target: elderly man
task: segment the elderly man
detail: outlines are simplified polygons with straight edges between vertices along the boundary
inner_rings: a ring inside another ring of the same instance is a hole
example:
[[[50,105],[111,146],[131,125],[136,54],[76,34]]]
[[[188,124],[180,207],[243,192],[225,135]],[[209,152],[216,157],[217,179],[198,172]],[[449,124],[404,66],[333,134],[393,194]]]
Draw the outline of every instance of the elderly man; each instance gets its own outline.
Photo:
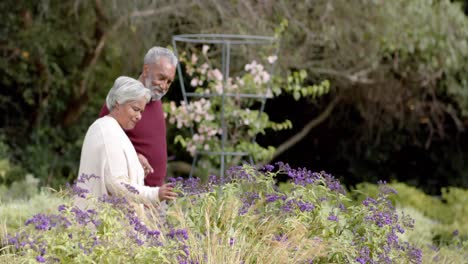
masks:
[[[176,195],[172,190],[172,186],[164,183],[166,175],[167,161],[166,128],[162,104],[160,100],[167,92],[174,79],[178,61],[173,52],[168,49],[160,47],[153,47],[147,53],[144,58],[143,70],[139,78],[140,82],[151,91],[151,100],[146,106],[145,110],[142,114],[141,121],[137,123],[134,129],[126,131],[127,136],[129,137],[138,154],[138,158],[144,169],[145,175],[145,185],[150,186],[160,186],[159,192],[164,194],[165,197],[175,197]],[[104,104],[100,116],[108,115],[108,110]]]

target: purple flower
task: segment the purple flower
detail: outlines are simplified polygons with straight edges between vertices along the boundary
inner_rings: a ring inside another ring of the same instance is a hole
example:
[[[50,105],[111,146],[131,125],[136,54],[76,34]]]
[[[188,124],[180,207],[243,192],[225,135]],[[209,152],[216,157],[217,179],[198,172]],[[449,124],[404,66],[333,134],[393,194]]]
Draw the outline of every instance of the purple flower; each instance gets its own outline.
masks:
[[[289,164],[279,161],[280,162],[277,162],[274,164],[278,166],[280,170],[284,171],[288,171],[290,168]]]
[[[144,241],[140,240],[142,239],[136,238],[136,243],[140,246],[142,246],[144,243]]]
[[[191,177],[191,178],[186,179],[183,183],[182,187],[185,193],[190,194],[198,194],[204,192],[206,188],[206,186],[202,186],[201,180],[199,178],[195,178]]]
[[[190,254],[189,248],[188,246],[184,244],[184,245],[181,246],[183,251],[185,254],[185,256],[189,256]],[[193,263],[192,261],[191,263]]]
[[[173,239],[178,238],[176,239],[183,240],[187,240],[188,238],[188,234],[186,230],[184,229],[173,229],[166,235],[169,237]]]
[[[17,236],[13,237],[10,237],[9,235],[8,239],[8,243],[11,244],[17,244],[19,241]]]
[[[279,196],[278,194],[266,194],[265,197],[265,202],[270,203],[283,198],[283,196]]]
[[[148,233],[149,237],[150,236],[158,237],[160,234],[161,233],[157,230],[149,230]]]
[[[138,246],[142,246],[144,243],[144,241],[139,237],[137,232],[129,231],[127,233],[128,237],[132,238],[134,241]]]
[[[231,237],[229,241],[230,246],[234,246],[233,245],[235,241],[235,238]]]
[[[209,184],[219,184],[220,182],[219,178],[215,175],[209,175]]]
[[[90,180],[94,178],[97,179],[101,178],[100,177],[93,174],[89,175],[83,173],[83,174],[80,175],[76,181],[77,182],[81,183],[85,183],[85,182]]]
[[[398,224],[396,226],[397,231],[402,234],[406,231]]]
[[[374,199],[370,197],[367,197],[363,202],[362,200],[362,204],[366,206],[369,206],[371,204],[377,204],[377,201]]]
[[[342,203],[340,203],[338,207],[342,212],[346,212],[347,210],[344,204]]]
[[[112,196],[104,195],[98,198],[99,202],[112,204],[114,207],[119,208],[124,210],[128,209],[128,202],[126,198],[121,196]]]
[[[458,236],[459,235],[459,231],[458,230],[454,230],[452,234],[454,236]]]
[[[274,239],[275,241],[284,242],[288,240],[288,237],[284,234],[278,234],[277,236],[276,234]]]
[[[134,226],[134,230],[139,233],[144,235],[149,238],[157,238],[158,234],[159,236],[159,231],[155,230],[149,230],[145,224],[141,221],[140,220],[137,215],[136,215],[132,212],[126,215],[128,219],[130,224]]]
[[[314,208],[315,210],[315,206],[312,204],[311,203],[298,201],[297,204],[297,205],[299,208],[301,212],[308,212],[313,210]]]
[[[382,227],[386,225],[391,225],[395,222],[397,221],[397,216],[392,213],[394,212],[386,212],[374,211],[371,216],[364,217],[366,218],[364,219],[369,220],[374,222],[377,226]]]
[[[292,212],[294,208],[295,204],[296,203],[292,200],[288,200],[281,206],[281,210],[286,213]]]
[[[282,163],[277,163],[280,169],[280,171],[284,171],[292,180],[296,185],[306,186],[311,184],[315,184],[318,182],[325,185],[332,191],[340,193],[345,194],[345,189],[341,185],[338,180],[336,180],[332,175],[328,174],[323,171],[319,173],[313,172],[305,168],[293,169],[290,168],[289,165]]]
[[[125,186],[128,191],[134,194],[139,194],[139,191],[133,186],[129,184],[125,183],[120,183]]]
[[[27,220],[25,223],[25,225],[34,224],[37,231],[38,230],[46,230],[50,228],[51,226],[51,218],[43,214],[37,214],[32,217],[32,218]]]
[[[72,188],[72,193],[77,196],[81,198],[86,198],[86,194],[89,193],[89,190],[82,188],[76,185],[73,185]]]
[[[46,261],[44,257],[39,255],[39,256],[36,257],[37,262],[41,263],[45,263],[45,261]]]
[[[62,204],[63,205],[59,205],[58,207],[58,211],[60,212],[65,211],[67,207],[66,206]]]
[[[230,181],[237,180],[243,180],[248,182],[252,182],[255,181],[255,177],[252,176],[255,176],[251,174],[251,171],[245,170],[247,169],[243,166],[234,166],[227,170],[226,175],[227,175],[227,179],[224,179],[223,179],[221,183],[225,183],[226,181],[227,180],[232,180]]]
[[[338,217],[334,215],[331,214],[327,219],[331,221],[335,221],[338,222]]]
[[[368,259],[363,257],[360,257],[356,258],[356,261],[361,264],[365,264],[368,263]]]
[[[339,181],[329,174],[326,173],[322,171],[320,174],[324,178],[327,185],[330,190],[333,191],[340,193],[345,194],[346,192],[342,185],[341,185]]]
[[[260,197],[258,193],[252,192],[245,192],[242,196],[241,200],[243,201],[243,205],[242,206],[239,210],[239,215],[243,215],[247,213],[249,209]]]
[[[371,261],[370,256],[370,251],[368,247],[364,246],[360,251],[359,256],[360,257],[356,258],[356,261],[362,264],[366,264],[369,261]]]
[[[71,213],[72,211],[75,215],[75,218],[78,223],[84,226],[86,226],[91,220],[91,218],[88,212],[82,210],[76,207],[75,207],[71,209]]]
[[[397,191],[395,189],[388,186],[386,181],[378,181],[379,188],[380,192],[384,194],[385,195],[393,194],[397,194]]]
[[[263,169],[264,170],[269,172],[273,171],[274,167],[273,165],[268,164],[264,166]]]
[[[414,263],[421,264],[422,262],[422,250],[408,244],[407,250],[408,254],[407,252],[408,257],[412,260],[409,262]]]
[[[387,244],[390,245],[397,246],[398,244],[398,237],[394,232],[390,232],[387,237]]]

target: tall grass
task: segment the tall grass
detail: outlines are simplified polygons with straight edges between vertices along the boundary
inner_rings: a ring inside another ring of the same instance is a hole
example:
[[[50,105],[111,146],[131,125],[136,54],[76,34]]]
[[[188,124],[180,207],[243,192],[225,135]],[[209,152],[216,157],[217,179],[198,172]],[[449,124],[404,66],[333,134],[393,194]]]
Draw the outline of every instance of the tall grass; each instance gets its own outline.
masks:
[[[18,199],[7,201],[0,200],[0,237],[3,238],[8,234],[6,230],[17,230],[24,225],[25,221],[37,213],[51,213],[56,211],[58,205],[63,204],[68,199],[67,196],[63,196],[48,190],[44,190],[32,197],[33,198],[23,199]]]

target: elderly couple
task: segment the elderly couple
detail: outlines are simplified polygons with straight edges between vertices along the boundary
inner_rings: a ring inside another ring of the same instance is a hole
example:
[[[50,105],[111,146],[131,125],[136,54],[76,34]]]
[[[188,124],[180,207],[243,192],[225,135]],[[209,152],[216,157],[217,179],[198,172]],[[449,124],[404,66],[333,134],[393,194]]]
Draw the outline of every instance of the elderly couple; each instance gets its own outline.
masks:
[[[174,79],[177,59],[171,51],[165,48],[153,47],[147,53],[144,58],[143,70],[138,80],[124,76],[118,77],[109,92],[99,118],[89,127],[83,142],[78,176],[84,175],[97,175],[86,181],[78,181],[78,186],[87,190],[95,197],[100,197],[104,195],[122,195],[150,202],[158,202],[175,199],[177,195],[170,184],[163,184],[166,173],[167,152],[166,147],[166,132],[164,116],[160,99],[168,90]],[[78,206],[84,208],[89,205],[85,199],[77,197],[75,201]]]

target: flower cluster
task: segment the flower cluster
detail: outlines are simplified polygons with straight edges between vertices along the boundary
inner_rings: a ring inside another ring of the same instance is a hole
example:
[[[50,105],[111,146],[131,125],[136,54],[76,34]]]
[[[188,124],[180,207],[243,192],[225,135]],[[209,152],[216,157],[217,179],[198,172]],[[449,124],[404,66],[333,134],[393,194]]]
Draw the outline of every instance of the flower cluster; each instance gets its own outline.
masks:
[[[36,215],[26,221],[25,224],[26,226],[31,224],[34,225],[35,229],[38,230],[49,230],[57,226],[62,226],[67,227],[71,225],[70,221],[69,221],[64,217],[60,215],[50,215],[50,216],[43,214],[36,214]]]
[[[216,118],[212,112],[212,106],[210,101],[203,98],[202,99],[189,102],[188,104],[183,101],[178,108],[172,100],[169,105],[170,109],[169,110],[170,116],[168,120],[170,124],[174,124],[178,128],[196,128],[192,137],[186,140],[186,150],[192,155],[194,155],[198,145],[201,146],[203,150],[210,150],[210,145],[219,138],[217,136],[222,134],[222,130],[212,122]]]
[[[262,64],[257,63],[257,61],[253,60],[250,64],[246,64],[245,66],[245,70],[250,73],[253,77],[254,84],[261,85],[268,83],[270,80],[270,74],[267,72]]]
[[[384,181],[379,181],[379,193],[377,198],[368,197],[361,203],[366,210],[363,210],[363,224],[369,223],[367,232],[371,233],[378,232],[385,234],[379,241],[368,237],[369,235],[364,234],[358,235],[354,241],[357,245],[361,245],[359,256],[355,260],[360,263],[370,263],[377,261],[380,263],[393,263],[392,256],[401,256],[403,253],[413,263],[422,263],[421,250],[414,247],[405,242],[400,240],[399,234],[403,234],[406,228],[408,229],[413,228],[413,220],[408,216],[403,214],[401,218],[396,212],[396,210],[388,196],[398,193],[394,189],[390,187]],[[369,251],[368,244],[374,243],[383,250],[377,254]]]
[[[246,192],[245,194],[244,192],[242,199],[241,197],[241,202],[242,200],[243,204],[238,213],[240,214],[238,215],[245,215],[248,211],[251,206],[260,198],[259,194],[254,192]]]
[[[194,127],[195,123],[199,123],[203,121],[211,121],[215,119],[214,114],[210,113],[211,107],[211,102],[203,98],[196,101],[192,101],[187,104],[182,101],[180,106],[176,106],[175,102],[171,101],[170,106],[169,112],[171,115],[168,120],[171,124],[175,124],[177,128],[190,127]],[[213,137],[218,132],[219,131],[214,131]]]
[[[295,185],[307,186],[308,185],[316,184],[318,180],[325,185],[332,191],[343,194],[346,194],[345,190],[338,180],[333,177],[333,176],[322,171],[318,173],[317,172],[313,172],[305,168],[292,169],[289,165],[278,161],[278,165],[281,171],[283,171],[291,178]]]

